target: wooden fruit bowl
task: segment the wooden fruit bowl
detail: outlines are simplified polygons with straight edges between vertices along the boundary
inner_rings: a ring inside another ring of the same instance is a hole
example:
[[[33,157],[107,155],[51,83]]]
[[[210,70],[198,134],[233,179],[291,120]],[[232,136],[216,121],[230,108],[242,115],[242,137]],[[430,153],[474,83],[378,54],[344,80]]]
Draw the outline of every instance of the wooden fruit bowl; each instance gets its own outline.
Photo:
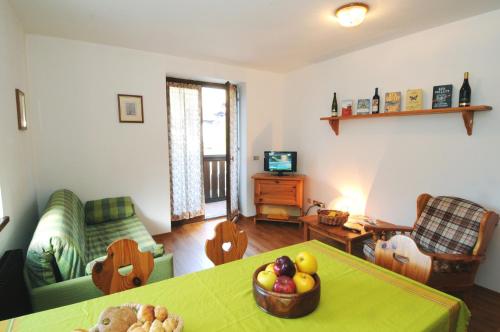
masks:
[[[257,280],[258,273],[264,270],[269,263],[263,265],[256,270],[253,275],[253,294],[258,307],[264,311],[272,315],[283,318],[297,318],[307,315],[316,309],[320,300],[320,279],[318,275],[314,273],[315,286],[307,292],[300,294],[286,294],[269,291],[260,286]]]

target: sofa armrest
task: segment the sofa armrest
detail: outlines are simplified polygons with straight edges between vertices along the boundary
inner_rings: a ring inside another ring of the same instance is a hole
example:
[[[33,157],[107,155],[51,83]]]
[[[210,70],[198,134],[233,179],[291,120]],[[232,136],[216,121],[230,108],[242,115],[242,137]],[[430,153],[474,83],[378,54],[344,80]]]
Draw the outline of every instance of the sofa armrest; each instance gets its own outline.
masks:
[[[35,312],[71,304],[99,297],[104,295],[94,284],[90,275],[55,283],[50,285],[30,289],[32,306]],[[147,283],[151,283],[167,279],[173,277],[173,254],[166,254],[154,259],[155,265],[154,269]],[[124,272],[131,269],[131,266],[123,268]]]
[[[148,283],[156,282],[175,277],[174,276],[173,257],[173,253],[168,253],[154,259],[155,266],[153,271],[148,280]]]

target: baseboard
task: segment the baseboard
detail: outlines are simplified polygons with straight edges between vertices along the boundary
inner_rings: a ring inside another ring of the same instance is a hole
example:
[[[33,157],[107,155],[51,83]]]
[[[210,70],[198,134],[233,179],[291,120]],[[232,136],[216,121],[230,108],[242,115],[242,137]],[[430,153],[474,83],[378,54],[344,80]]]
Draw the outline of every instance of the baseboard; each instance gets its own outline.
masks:
[[[240,213],[239,216],[239,220],[248,221],[252,221],[252,223],[255,217],[255,215],[253,216],[246,216]]]
[[[175,227],[187,224],[199,222],[204,221],[205,219],[204,215],[196,217],[190,219],[186,219],[175,221],[171,221],[171,226],[174,227]]]

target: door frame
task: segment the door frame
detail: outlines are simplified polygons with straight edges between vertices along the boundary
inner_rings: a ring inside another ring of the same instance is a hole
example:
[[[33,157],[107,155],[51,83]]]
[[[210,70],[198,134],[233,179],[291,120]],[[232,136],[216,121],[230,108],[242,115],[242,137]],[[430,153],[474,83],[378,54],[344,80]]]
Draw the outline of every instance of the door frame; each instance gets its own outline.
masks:
[[[226,211],[227,219],[231,221],[231,199],[232,195],[231,190],[231,164],[230,127],[231,120],[230,118],[231,114],[230,109],[230,90],[231,84],[228,80],[225,85],[226,97],[226,140],[226,199]]]
[[[226,94],[226,128],[225,126],[226,134],[226,179],[225,183],[226,189],[226,216],[229,220],[231,216],[231,201],[230,203],[231,195],[231,190],[230,163],[230,114],[229,110],[230,106],[230,93],[229,89],[231,84],[228,80],[226,83],[220,83],[187,79],[178,78],[169,76],[166,77],[166,82],[170,82],[188,84],[198,85],[202,87],[215,88],[221,89],[225,90]],[[203,127],[203,115],[202,94],[200,94],[201,121]],[[203,144],[203,130],[202,132],[202,146],[201,150],[202,154],[202,170],[203,168],[203,159],[204,155]],[[168,84],[167,87],[167,108],[169,108],[169,95]]]
[[[210,87],[215,88],[226,89],[226,83],[222,83],[210,82],[194,80],[171,77],[167,76],[166,79],[167,82],[181,83],[186,84],[190,84],[199,85],[203,87]]]

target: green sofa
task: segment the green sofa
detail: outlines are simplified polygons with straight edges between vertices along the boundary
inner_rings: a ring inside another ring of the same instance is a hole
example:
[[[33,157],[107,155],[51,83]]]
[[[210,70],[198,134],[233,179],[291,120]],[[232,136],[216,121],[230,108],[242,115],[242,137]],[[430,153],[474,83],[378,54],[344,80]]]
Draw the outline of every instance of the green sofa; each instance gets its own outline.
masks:
[[[173,277],[173,254],[165,254],[162,245],[157,244],[137,217],[131,199],[127,197],[112,198],[87,202],[85,206],[73,192],[64,189],[54,192],[50,198],[35,231],[28,249],[24,273],[34,311],[40,311],[102,296],[102,292],[94,286],[91,276],[92,265],[97,260],[104,259],[107,248],[113,241],[124,238],[135,240],[139,245],[141,251],[153,252],[155,267],[147,283],[154,282]],[[130,270],[130,266],[122,269]]]

